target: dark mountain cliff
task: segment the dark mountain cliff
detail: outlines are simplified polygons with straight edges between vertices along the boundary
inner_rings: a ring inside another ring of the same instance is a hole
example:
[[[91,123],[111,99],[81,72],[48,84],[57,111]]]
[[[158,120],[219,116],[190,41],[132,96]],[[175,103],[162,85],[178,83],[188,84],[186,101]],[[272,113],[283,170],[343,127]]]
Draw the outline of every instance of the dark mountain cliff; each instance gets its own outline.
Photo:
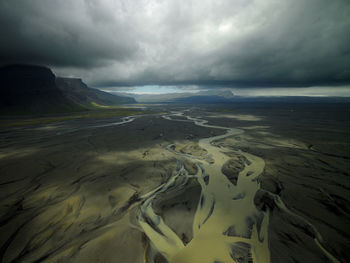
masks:
[[[5,112],[22,113],[51,112],[58,112],[82,110],[83,108],[66,98],[62,91],[57,88],[55,81],[56,77],[49,68],[39,66],[23,65],[13,65],[0,68],[0,110]]]
[[[73,78],[65,78],[57,77],[56,80],[57,87],[62,90],[66,97],[79,104],[87,106],[91,106],[94,103],[101,105],[115,105],[127,103],[135,103],[136,101],[132,98],[114,95],[101,91],[97,89],[89,88],[81,79]]]
[[[7,114],[23,114],[46,113],[53,113],[77,111],[81,111],[93,108],[96,105],[115,105],[123,103],[135,103],[134,99],[125,97],[117,96],[98,90],[90,88],[79,79],[57,78],[49,68],[41,66],[27,65],[12,65],[0,67],[0,113]]]

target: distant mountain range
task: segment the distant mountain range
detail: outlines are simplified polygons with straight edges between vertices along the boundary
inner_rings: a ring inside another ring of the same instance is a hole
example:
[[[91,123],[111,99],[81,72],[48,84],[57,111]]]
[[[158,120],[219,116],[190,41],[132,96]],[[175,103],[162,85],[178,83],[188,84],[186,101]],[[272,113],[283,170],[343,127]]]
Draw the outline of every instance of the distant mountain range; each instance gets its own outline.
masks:
[[[350,98],[346,97],[322,97],[300,96],[251,96],[247,97],[241,96],[237,96],[229,89],[212,89],[210,90],[201,91],[194,93],[187,92],[181,93],[157,94],[143,94],[121,93],[114,93],[120,95],[133,97],[137,102],[144,103],[151,103],[196,104],[217,104],[248,103],[339,103],[350,103]]]
[[[157,94],[144,94],[122,93],[114,93],[123,96],[128,96],[134,98],[137,102],[144,103],[171,102],[186,102],[190,100],[194,100],[199,102],[201,101],[204,103],[224,101],[228,101],[234,97],[235,97],[231,90],[227,89],[213,89],[211,90],[207,90],[194,93],[187,92],[179,93]]]
[[[214,95],[210,96],[192,96],[174,99],[168,102],[173,103],[183,103],[187,104],[191,103],[196,104],[205,104],[224,103],[228,103],[232,101],[231,98],[227,98],[222,96],[217,95]]]
[[[299,96],[286,96],[276,97],[278,96],[273,97],[269,96],[263,97],[247,97],[235,96],[230,98],[226,98],[221,96],[189,96],[189,97],[173,99],[167,103],[192,104],[232,104],[243,103],[247,104],[256,103],[281,103],[285,104],[292,103],[294,104],[299,103],[309,104],[324,103],[350,103],[350,98],[346,97],[321,97]]]
[[[0,67],[0,113],[15,113],[22,114],[45,113],[52,113],[78,111],[87,110],[100,105],[116,105],[124,103],[136,103],[133,98],[118,96],[114,95],[95,89],[90,88],[79,79],[65,78],[56,77],[50,69],[46,67],[29,65],[12,65]]]

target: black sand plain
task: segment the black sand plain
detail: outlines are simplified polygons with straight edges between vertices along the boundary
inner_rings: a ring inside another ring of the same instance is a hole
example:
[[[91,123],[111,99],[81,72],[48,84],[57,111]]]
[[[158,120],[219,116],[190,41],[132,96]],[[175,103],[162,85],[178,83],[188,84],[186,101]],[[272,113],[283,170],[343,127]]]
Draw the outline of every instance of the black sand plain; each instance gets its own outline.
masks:
[[[170,121],[161,117],[169,113],[186,111],[186,115],[207,120],[209,124],[242,129],[244,133],[215,141],[215,146],[240,150],[262,158],[265,162],[265,169],[258,179],[261,187],[254,197],[255,206],[262,211],[269,211],[268,239],[271,262],[349,262],[350,236],[350,135],[350,106],[346,104],[304,104],[256,103],[252,105],[236,104],[192,106],[186,105],[161,105],[147,106],[155,112],[137,116],[133,122],[119,124],[121,117],[76,119],[52,123],[0,128],[0,262],[149,262],[149,251],[150,241],[138,221],[139,211],[145,195],[171,178],[182,163],[187,173],[194,174],[198,168],[194,163],[179,156],[175,152],[207,158],[205,150],[197,146],[200,139],[224,134],[223,130],[198,126],[179,115]],[[200,197],[201,187],[195,178],[190,178],[183,187],[161,193],[153,200],[153,209],[181,239],[184,245],[188,245],[193,237],[192,226],[194,214]],[[233,182],[237,181],[240,171],[247,165],[241,157],[227,152],[231,159],[222,168],[223,173]],[[249,253],[242,249],[240,258],[232,254],[232,262],[251,262]],[[159,252],[151,258],[155,262],[167,262]],[[174,151],[168,149],[169,144]]]

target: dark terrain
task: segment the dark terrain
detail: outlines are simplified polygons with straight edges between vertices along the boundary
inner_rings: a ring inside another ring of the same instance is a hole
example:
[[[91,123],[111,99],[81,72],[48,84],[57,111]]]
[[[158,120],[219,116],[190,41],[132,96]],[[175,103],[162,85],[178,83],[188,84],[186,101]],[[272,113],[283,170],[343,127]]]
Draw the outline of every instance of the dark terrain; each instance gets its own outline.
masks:
[[[241,104],[186,107],[181,105],[151,107],[155,114],[140,116],[130,123],[120,124],[120,117],[75,119],[40,125],[29,125],[0,128],[0,185],[1,191],[0,224],[1,231],[0,246],[0,262],[144,262],[148,249],[148,240],[138,222],[139,209],[143,196],[173,176],[180,162],[191,175],[197,170],[194,164],[167,149],[168,145],[174,144],[175,151],[205,158],[206,153],[197,144],[199,139],[224,133],[219,129],[199,127],[181,117],[173,117],[183,122],[167,120],[161,117],[166,112],[189,110],[186,114],[206,119],[211,124],[242,129],[245,133],[215,142],[216,145],[232,149],[230,162],[223,167],[224,172],[232,182],[239,180],[239,173],[245,165],[235,151],[240,150],[262,158],[265,162],[264,172],[259,176],[261,188],[255,197],[256,208],[270,212],[269,229],[269,245],[272,262],[348,262],[350,211],[349,161],[350,157],[349,120],[350,108],[348,104],[303,104],[256,103],[249,105]],[[200,187],[196,179],[192,179],[181,189],[165,192],[155,199],[153,208],[186,244],[192,240],[192,219],[199,199]],[[314,242],[317,235],[321,241],[325,252]],[[277,201],[278,196],[289,210],[284,210]],[[165,262],[160,253],[154,262]]]
[[[96,109],[96,106],[110,106],[128,103],[135,103],[134,99],[125,97],[117,96],[95,89],[90,88],[79,79],[63,78],[56,77],[50,69],[42,66],[26,65],[9,65],[0,68],[0,115],[24,115],[33,114],[64,113],[84,111],[92,109]]]

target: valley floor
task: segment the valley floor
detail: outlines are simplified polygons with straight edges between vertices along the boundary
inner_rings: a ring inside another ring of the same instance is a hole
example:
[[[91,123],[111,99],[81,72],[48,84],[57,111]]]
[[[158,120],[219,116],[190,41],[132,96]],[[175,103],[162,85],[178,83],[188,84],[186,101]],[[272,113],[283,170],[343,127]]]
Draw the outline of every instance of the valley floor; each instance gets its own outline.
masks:
[[[101,118],[75,118],[46,123],[0,127],[0,262],[187,262],[203,262],[199,257],[204,254],[214,262],[349,262],[350,236],[350,135],[350,107],[337,105],[257,105],[220,105],[188,107],[184,105],[157,105],[152,108],[156,113],[126,117],[108,116]]]

